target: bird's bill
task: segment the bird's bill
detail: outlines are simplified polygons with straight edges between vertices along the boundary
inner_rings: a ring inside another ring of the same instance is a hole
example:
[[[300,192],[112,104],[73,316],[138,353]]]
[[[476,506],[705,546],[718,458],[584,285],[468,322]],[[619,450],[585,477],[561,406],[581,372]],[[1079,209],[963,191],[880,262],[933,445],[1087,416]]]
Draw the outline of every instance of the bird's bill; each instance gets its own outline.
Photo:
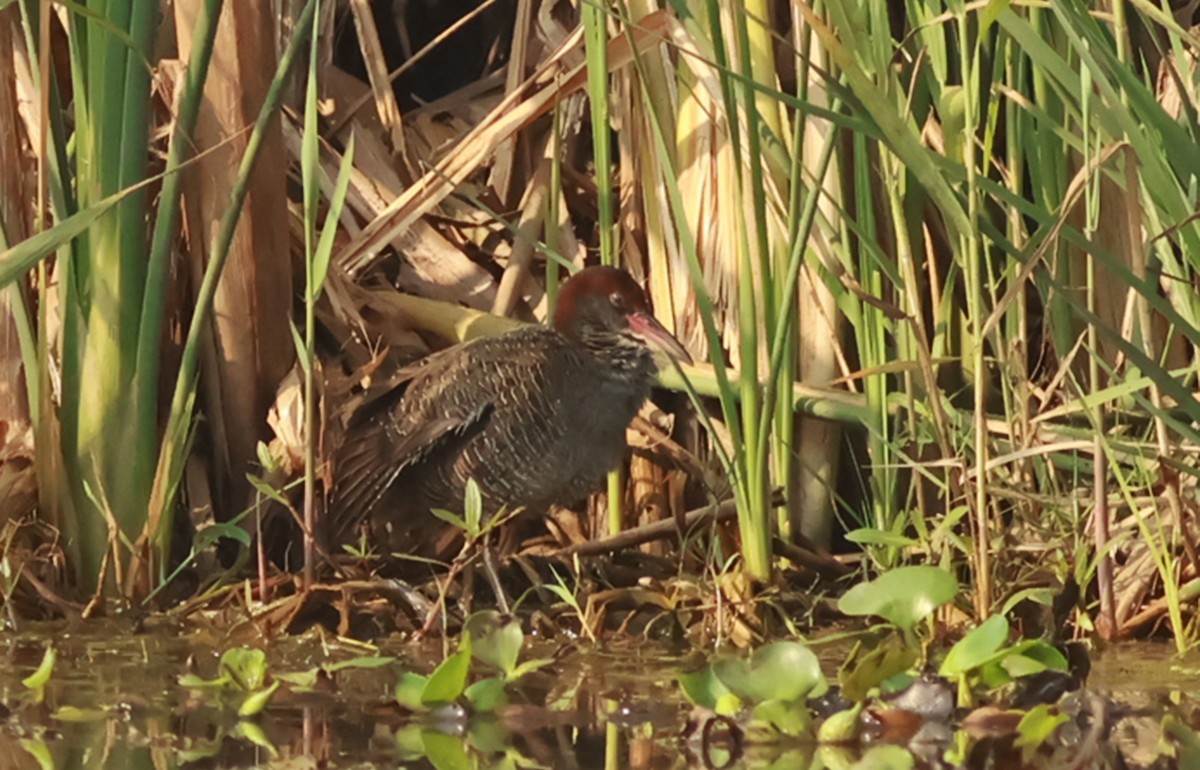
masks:
[[[635,313],[629,316],[629,323],[631,331],[636,335],[644,340],[654,349],[684,363],[690,364],[694,361],[683,345],[652,316],[647,313]]]

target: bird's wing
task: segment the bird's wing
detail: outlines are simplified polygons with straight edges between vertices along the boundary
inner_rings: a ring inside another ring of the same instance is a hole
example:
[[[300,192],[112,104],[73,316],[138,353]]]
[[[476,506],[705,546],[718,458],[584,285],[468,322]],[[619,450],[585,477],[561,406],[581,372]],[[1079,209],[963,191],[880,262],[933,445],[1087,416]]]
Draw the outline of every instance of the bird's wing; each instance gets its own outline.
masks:
[[[438,452],[452,452],[484,428],[494,409],[495,393],[477,384],[489,381],[478,376],[497,356],[495,348],[504,346],[497,338],[475,341],[441,351],[395,373],[366,398],[347,427],[347,432],[333,462],[336,482],[331,521],[331,543],[344,542],[405,472]]]
[[[348,434],[342,450],[338,453],[334,468],[337,478],[334,506],[332,543],[345,542],[357,526],[374,508],[402,474],[439,449],[453,447],[457,442],[466,440],[484,427],[492,411],[491,404],[484,404],[473,414],[460,417],[443,417],[426,420],[404,435],[399,435],[389,417],[362,425]]]

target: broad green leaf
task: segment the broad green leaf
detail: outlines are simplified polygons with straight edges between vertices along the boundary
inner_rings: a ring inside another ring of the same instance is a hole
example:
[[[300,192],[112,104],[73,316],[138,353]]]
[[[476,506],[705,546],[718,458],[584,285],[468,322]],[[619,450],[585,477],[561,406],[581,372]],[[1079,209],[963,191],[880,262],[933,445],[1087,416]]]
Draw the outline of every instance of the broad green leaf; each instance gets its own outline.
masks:
[[[761,703],[753,709],[752,719],[768,723],[779,734],[795,738],[808,734],[812,725],[812,717],[805,703],[797,700],[769,700]]]
[[[228,650],[221,656],[220,669],[228,674],[239,687],[248,691],[253,691],[262,687],[265,682],[267,670],[266,656],[264,651],[256,648],[241,647]]]
[[[896,635],[892,634],[880,644],[864,652],[857,646],[855,652],[840,669],[839,676],[843,696],[853,702],[863,701],[871,690],[878,687],[895,675],[908,671],[917,662],[919,651],[909,647]]]
[[[472,653],[476,659],[500,671],[510,679],[515,671],[524,641],[524,635],[519,621],[511,617],[505,617],[492,609],[473,614],[464,625],[464,630],[470,634],[472,641]]]
[[[911,770],[915,765],[915,760],[911,752],[899,746],[893,745],[876,745],[865,753],[859,761],[852,766],[851,770]]]
[[[280,681],[287,683],[292,686],[294,690],[301,691],[313,690],[317,682],[319,673],[319,669],[314,667],[307,670],[294,672],[286,672],[275,674],[274,678]]]
[[[423,730],[421,734],[424,753],[430,764],[437,770],[471,770],[471,764],[466,752],[465,742],[458,736],[448,735],[430,730]]]
[[[399,704],[413,711],[424,711],[426,707],[422,700],[422,694],[428,685],[429,677],[411,672],[404,672],[397,683],[394,693],[396,699]]]
[[[713,671],[725,686],[736,695],[754,702],[761,702],[770,700],[793,701],[821,694],[828,687],[815,654],[804,645],[796,642],[785,641],[769,644],[755,651],[749,659],[730,657],[724,658],[713,664]]]
[[[473,706],[476,713],[492,713],[499,707],[507,703],[506,680],[498,677],[493,677],[480,680],[467,687],[464,695]]]
[[[879,616],[903,629],[911,629],[919,622],[932,614],[935,609],[953,600],[958,591],[958,584],[953,575],[942,568],[929,566],[905,566],[888,571],[875,580],[854,586],[840,600],[838,606],[844,614],[856,616]]]
[[[1058,727],[1069,720],[1069,716],[1048,704],[1039,704],[1027,712],[1018,724],[1017,729],[1017,736],[1013,745],[1020,748],[1025,762],[1031,761],[1037,750],[1057,731]]]
[[[817,742],[823,744],[833,744],[852,743],[859,740],[860,730],[860,716],[865,704],[861,702],[850,708],[836,713],[827,718],[819,727],[817,733]]]
[[[975,669],[990,660],[1008,639],[1009,624],[1003,615],[994,615],[967,634],[950,649],[939,670],[939,674],[944,677],[955,677]]]
[[[472,655],[470,635],[465,633],[458,650],[443,661],[430,676],[421,697],[421,703],[427,706],[454,702],[462,695],[465,689]]]
[[[691,672],[684,672],[677,675],[677,680],[686,698],[692,703],[701,707],[716,711],[717,705],[722,697],[732,694],[728,688],[715,673],[712,666],[707,666]]]

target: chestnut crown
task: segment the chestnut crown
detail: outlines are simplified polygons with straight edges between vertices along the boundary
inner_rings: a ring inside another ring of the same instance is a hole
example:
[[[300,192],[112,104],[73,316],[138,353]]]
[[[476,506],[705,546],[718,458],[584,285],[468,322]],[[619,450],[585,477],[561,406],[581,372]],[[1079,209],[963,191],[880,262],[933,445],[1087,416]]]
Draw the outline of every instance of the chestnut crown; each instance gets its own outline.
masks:
[[[681,344],[654,318],[641,288],[629,273],[621,269],[607,266],[595,266],[579,271],[564,284],[560,293],[553,325],[561,333],[580,342],[601,337],[620,337],[633,338],[653,351],[664,353],[678,360],[690,363],[691,358]]]

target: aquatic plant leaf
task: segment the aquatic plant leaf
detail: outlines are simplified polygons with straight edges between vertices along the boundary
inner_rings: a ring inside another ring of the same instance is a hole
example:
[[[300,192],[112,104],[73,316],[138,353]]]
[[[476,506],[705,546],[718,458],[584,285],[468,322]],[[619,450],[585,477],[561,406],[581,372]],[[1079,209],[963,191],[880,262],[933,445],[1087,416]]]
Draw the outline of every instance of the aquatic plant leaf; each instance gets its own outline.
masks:
[[[1009,625],[1004,615],[995,615],[985,621],[967,634],[950,649],[939,670],[941,676],[951,678],[959,676],[975,669],[992,659],[1008,638]]]
[[[953,600],[958,591],[957,579],[945,569],[929,566],[904,566],[889,571],[872,581],[854,586],[839,600],[838,609],[845,614],[855,616],[879,616],[903,629],[910,630],[919,622],[932,614],[935,609]]]
[[[37,738],[21,738],[19,741],[20,746],[29,754],[33,757],[38,764],[40,770],[56,770],[56,764],[53,756],[44,740]]]
[[[241,738],[266,751],[272,759],[277,759],[279,755],[277,749],[267,736],[263,728],[253,721],[242,720],[236,724],[231,734],[234,738]]]
[[[872,689],[881,686],[893,676],[906,672],[915,664],[919,655],[918,651],[906,645],[895,634],[891,634],[881,643],[864,653],[857,646],[854,655],[839,669],[839,681],[842,687],[842,695],[851,702],[864,701]]]
[[[1050,739],[1061,725],[1068,721],[1069,716],[1048,704],[1041,704],[1029,710],[1019,722],[1017,728],[1017,736],[1014,741],[1014,746],[1021,748],[1024,762],[1029,763],[1037,751],[1046,741]]]
[[[464,635],[458,651],[446,658],[432,673],[421,695],[421,703],[427,707],[432,705],[450,703],[458,699],[465,691],[472,653],[472,646],[469,633]]]
[[[239,717],[252,717],[257,715],[262,712],[269,703],[277,690],[282,686],[282,682],[278,681],[274,681],[270,686],[253,692],[245,698],[238,710]]]
[[[710,665],[691,672],[684,672],[677,675],[677,680],[686,698],[695,705],[717,711],[717,705],[724,696],[733,695],[729,689],[716,674]]]
[[[513,737],[505,723],[491,715],[482,715],[471,719],[468,728],[466,738],[471,748],[487,756],[493,756],[504,755],[513,750]],[[500,770],[511,765],[503,759],[497,763],[489,765],[489,770]],[[520,724],[514,726],[520,733]]]
[[[1176,758],[1178,762],[1178,767],[1200,767],[1200,735],[1171,712],[1162,718],[1162,730],[1164,737],[1172,739],[1176,746]]]
[[[411,672],[403,672],[395,688],[394,695],[399,704],[413,711],[424,711],[426,707],[422,700],[422,694],[428,685],[429,677]]]
[[[210,688],[221,688],[233,683],[233,680],[226,674],[213,679],[205,679],[195,674],[190,673],[180,676],[178,679],[179,684],[183,687],[195,689]]]
[[[1042,664],[1045,669],[1064,672],[1069,671],[1069,663],[1064,654],[1055,647],[1040,639],[1029,639],[1014,645],[1012,649],[1013,653],[1018,654],[1036,661]]]
[[[1050,645],[1040,640],[1029,640],[1015,647],[1011,653],[1003,657],[999,662],[1000,666],[1014,678],[1028,676],[1049,670],[1068,671],[1068,663],[1062,653]]]
[[[486,610],[473,614],[465,623],[464,630],[470,633],[472,641],[472,655],[478,660],[502,672],[505,676],[510,678],[517,666],[518,659],[524,643],[524,635],[519,621],[514,618],[506,618],[494,610]]]
[[[47,645],[40,663],[36,670],[22,681],[22,685],[30,690],[39,691],[43,689],[51,678],[57,659],[56,651],[52,645]]]
[[[443,734],[432,730],[424,730],[422,734],[423,749],[425,756],[436,770],[471,770],[470,760],[467,755],[464,741],[456,736]]]
[[[713,664],[713,672],[732,693],[753,702],[761,702],[771,700],[794,701],[823,693],[828,687],[815,653],[799,642],[784,641],[766,645],[755,651],[749,660],[731,657],[721,659]]]
[[[405,760],[412,760],[420,758],[424,752],[422,734],[424,729],[419,722],[409,722],[398,729],[394,736],[394,744],[398,758]]]
[[[859,761],[852,766],[851,770],[911,770],[915,765],[915,760],[911,752],[899,746],[893,745],[876,745],[866,752]]]
[[[859,740],[860,730],[860,716],[865,704],[861,702],[850,708],[836,713],[827,718],[819,727],[817,733],[817,742],[823,744],[846,744],[853,743]]]
[[[799,737],[809,734],[812,723],[811,715],[805,703],[795,700],[768,700],[757,705],[753,710],[752,719],[767,723],[779,734],[791,737]]]
[[[67,705],[59,708],[51,714],[51,719],[71,723],[89,723],[102,721],[108,719],[110,715],[107,710],[99,708],[83,708]]]
[[[529,674],[555,662],[553,659],[545,658],[533,659],[519,663],[506,677],[509,682],[516,681]]]
[[[282,681],[292,686],[294,691],[307,691],[311,690],[315,687],[319,673],[319,669],[315,667],[304,671],[292,672],[283,672],[274,675],[275,679]]]
[[[241,688],[248,691],[253,691],[261,688],[265,682],[267,671],[266,653],[261,649],[245,647],[227,649],[222,655],[220,663],[220,669],[228,674],[231,679]]]
[[[505,689],[507,683],[505,679],[494,677],[480,680],[467,687],[464,694],[467,699],[472,705],[476,713],[488,713],[493,712],[499,707],[506,704],[508,699]]]

